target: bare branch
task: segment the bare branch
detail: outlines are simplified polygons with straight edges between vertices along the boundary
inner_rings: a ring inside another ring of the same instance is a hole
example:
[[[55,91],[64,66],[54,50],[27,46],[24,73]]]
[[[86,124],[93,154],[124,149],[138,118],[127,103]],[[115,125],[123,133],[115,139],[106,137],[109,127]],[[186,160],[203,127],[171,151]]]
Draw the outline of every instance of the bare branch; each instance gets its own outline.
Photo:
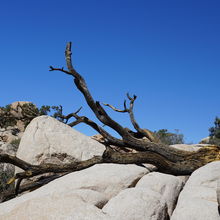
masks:
[[[50,65],[50,70],[48,71],[60,71],[65,73],[69,75],[73,75],[71,73],[67,71],[62,68],[54,68],[51,66]]]
[[[53,174],[48,176],[42,177],[42,176],[37,179],[36,181],[29,183],[24,184],[20,186],[20,184],[14,191],[13,189],[7,190],[1,193],[0,198],[0,202],[4,202],[13,198],[17,196],[17,195],[26,191],[34,190],[52,181],[69,173],[70,172],[65,172],[67,173]]]
[[[61,165],[53,164],[31,165],[20,159],[6,154],[0,154],[1,162],[10,163],[15,165],[25,170],[24,172],[18,173],[15,175],[14,179],[20,179],[20,180],[36,176],[37,175],[47,173],[62,173],[78,171],[92,166],[96,164],[105,163],[130,164],[150,163],[154,165],[158,168],[158,171],[171,174],[178,175],[187,175],[191,174],[194,170],[208,163],[213,161],[220,160],[220,147],[216,146],[207,146],[209,147],[204,147],[195,152],[183,152],[180,150],[176,151],[179,152],[179,157],[177,161],[174,157],[173,160],[161,154],[153,151],[149,151],[133,153],[128,153],[114,152],[111,148],[107,147],[106,151],[103,154],[103,156],[95,156],[92,158],[85,161],[75,162],[70,163]],[[19,183],[16,188],[16,191],[19,192]]]
[[[15,156],[12,156],[8,154],[2,153],[0,153],[0,163],[9,163],[21,168],[21,169],[26,170],[27,170],[31,167],[32,168],[34,168],[34,166],[20,159]]]
[[[72,65],[71,54],[72,56],[71,47],[71,42],[69,42],[66,47],[65,55],[66,59],[67,66],[69,71],[74,78],[74,81],[77,87],[82,93],[84,96],[87,103],[98,119],[104,124],[110,127],[120,134],[121,136],[125,135],[125,133],[126,132],[122,126],[113,120],[111,118],[105,111],[101,106],[98,101],[94,101],[94,100],[89,91],[85,81],[82,76],[78,73],[76,71],[73,67]],[[127,135],[129,135],[130,134],[126,134]]]
[[[128,112],[128,109],[124,108],[124,110],[122,110],[118,109],[111,105],[106,103],[101,103],[104,105],[109,107],[115,111],[118,112],[123,113]],[[124,106],[125,108],[125,105]]]
[[[71,120],[72,117],[76,118],[77,116],[78,118],[77,113],[79,113],[82,108],[81,106],[76,112],[72,113],[69,114],[65,116],[66,115],[62,115],[58,116],[63,120],[65,119],[66,120],[65,123],[67,124],[70,118]],[[72,128],[74,125],[71,126],[70,124],[69,124]]]
[[[100,126],[96,123],[88,118],[84,116],[79,116],[75,113],[71,113],[72,116],[76,118],[76,121],[72,122],[68,124],[71,127],[73,127],[80,123],[84,123],[90,126],[91,127],[103,136],[106,140],[107,144],[118,145],[116,146],[123,147],[128,147],[123,141],[119,139],[114,137],[111,135]]]
[[[149,130],[145,129],[141,129],[139,125],[135,119],[133,111],[134,103],[135,99],[136,101],[137,96],[135,95],[133,95],[133,99],[129,94],[128,92],[127,95],[127,96],[130,101],[129,113],[131,122],[132,122],[132,124],[136,130],[137,130],[140,135],[141,133],[141,136],[146,137],[149,141],[153,142],[157,142],[155,138],[151,133]]]
[[[146,137],[149,141],[153,142],[157,142],[156,138],[155,138],[149,130],[145,129],[141,129],[137,122],[136,121],[134,117],[133,109],[134,103],[137,97],[136,95],[133,95],[133,99],[127,92],[127,97],[130,101],[130,103],[129,110],[126,105],[126,99],[124,102],[124,109],[122,110],[116,108],[112,105],[104,103],[102,104],[109,107],[113,110],[117,112],[123,113],[128,112],[130,117],[131,122],[133,126],[136,130],[139,133],[135,134],[134,132],[134,136],[137,137],[141,138]]]

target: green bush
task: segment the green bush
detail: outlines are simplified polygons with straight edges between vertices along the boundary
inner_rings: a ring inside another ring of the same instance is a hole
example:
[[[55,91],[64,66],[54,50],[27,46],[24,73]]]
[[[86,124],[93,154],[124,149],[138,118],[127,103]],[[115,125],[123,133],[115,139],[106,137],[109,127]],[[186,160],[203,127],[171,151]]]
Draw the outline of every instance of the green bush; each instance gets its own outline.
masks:
[[[7,183],[14,175],[14,166],[9,164],[7,165],[1,164],[0,162],[0,194],[4,191],[8,189],[8,190],[13,189],[14,189],[14,184],[7,184]]]
[[[16,151],[17,151],[21,140],[21,138],[17,139],[16,139],[11,142],[11,144],[15,150]]]
[[[0,107],[0,127],[3,128],[7,128],[9,126],[14,126],[16,123],[16,119],[12,116],[11,111],[11,105],[7,105],[4,107]]]
[[[175,133],[168,132],[168,130],[166,129],[161,129],[159,130],[154,132],[155,137],[157,137],[160,141],[160,142],[165,144],[168,145],[179,144],[183,144],[184,142],[184,138],[183,134],[181,134],[180,135],[179,130],[177,130],[176,128]]]
[[[16,118],[14,114],[14,109],[10,106],[12,105],[7,105],[4,107],[0,107],[0,128],[6,128],[9,126],[15,126],[18,120],[22,120],[25,126],[25,127],[36,117],[43,115],[49,115],[49,113],[51,113],[50,116],[51,116],[61,121],[63,121],[62,116],[62,106],[50,106],[44,105],[39,108],[37,108],[34,104],[30,103],[26,103],[21,106],[19,106],[19,109],[21,109],[21,117],[17,118]]]
[[[219,145],[220,147],[220,118],[216,117],[214,122],[214,126],[209,129],[210,135],[209,133],[210,137],[210,144],[212,144]]]

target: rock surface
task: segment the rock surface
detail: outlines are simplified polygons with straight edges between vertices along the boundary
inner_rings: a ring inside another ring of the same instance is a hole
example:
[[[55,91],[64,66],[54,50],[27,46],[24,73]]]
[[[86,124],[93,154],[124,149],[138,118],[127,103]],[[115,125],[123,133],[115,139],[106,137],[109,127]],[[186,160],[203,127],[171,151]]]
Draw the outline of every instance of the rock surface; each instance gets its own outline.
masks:
[[[217,162],[213,162],[206,165],[193,172],[183,189],[178,199],[177,205],[172,215],[171,220],[212,220],[219,220],[220,218],[218,211],[217,195],[216,190],[217,192],[217,183],[220,178],[220,163],[218,160]]]
[[[33,104],[32,102],[26,101],[15,101],[17,102],[13,102],[11,105],[11,114],[16,117],[18,118],[22,118],[24,116],[22,110],[22,108],[21,107],[26,104]],[[17,121],[16,125],[18,129],[22,132],[24,132],[25,128],[25,123],[21,120],[17,120]]]
[[[220,202],[220,162],[212,162],[194,172],[189,178],[184,176],[178,177],[173,176],[156,172],[150,173],[156,169],[153,165],[145,164],[146,168],[137,165],[105,164],[98,164],[86,169],[69,174],[57,179],[34,191],[0,204],[0,220],[29,219],[35,220],[42,219],[46,219],[103,220],[173,220],[215,220],[219,219],[218,206]],[[88,159],[96,155],[102,155],[105,149],[105,146],[49,116],[41,116],[34,119],[28,126],[22,138],[17,154],[18,157],[33,164],[39,164],[47,162],[59,164],[60,163],[66,163],[75,160],[80,161]],[[178,144],[170,147],[186,150],[190,152],[196,151],[207,145],[203,144],[194,145]],[[15,154],[13,143],[0,139],[0,150],[11,154]],[[6,134],[8,130],[0,130],[0,137],[2,133]],[[8,172],[3,165],[2,170]],[[177,197],[178,201],[176,206]]]
[[[76,220],[89,219],[101,219],[103,220],[108,218],[96,205],[105,202],[105,197],[101,194],[92,190],[70,191],[63,192],[61,193],[46,191],[48,188],[44,189],[43,186],[40,192],[37,190],[28,194],[22,196],[11,201],[1,204],[0,209],[0,219],[11,220],[19,219],[26,220],[40,220],[38,219],[49,220],[54,219],[61,220],[72,219]]]
[[[134,186],[141,177],[149,172],[147,169],[134,165],[130,165],[108,164],[99,164],[87,169],[69,174],[63,177],[53,181],[50,183],[50,187],[58,190],[63,190],[84,189],[88,189],[96,191],[102,193],[109,199],[116,195],[123,189]],[[62,188],[60,189],[60,185]]]
[[[15,126],[16,127],[1,128],[0,131],[0,142],[5,143],[9,143],[13,142],[13,141],[21,138],[23,134],[23,132],[19,132],[21,131]]]
[[[202,140],[198,143],[203,144],[209,144],[210,142],[210,137],[208,135],[208,137],[201,139]]]
[[[18,148],[19,142],[23,134],[25,127],[25,123],[18,119],[16,119],[16,124],[13,126],[4,127],[0,128],[0,150],[1,150],[5,153],[12,154],[10,155],[15,155]],[[22,101],[18,101],[11,104],[10,103],[11,108],[10,112],[12,116],[19,118],[23,117],[22,116],[22,110],[20,106],[31,103],[32,102]]]
[[[64,163],[69,162],[75,160],[79,161],[86,160],[91,158],[95,155],[102,155],[105,149],[104,145],[101,144],[87,136],[66,125],[51,117],[47,116],[39,116],[31,121],[31,122],[27,127],[23,136],[22,137],[17,154],[17,158],[18,157],[24,160],[33,164],[40,164],[45,162],[56,163]]]
[[[160,194],[151,190],[143,188],[129,188],[131,189],[126,189],[120,192],[117,196],[113,198],[104,206],[103,210],[106,214],[110,216],[115,220],[167,220],[167,211],[166,202],[162,199]]]
[[[218,209],[219,215],[220,217],[220,177],[217,182],[217,193],[216,191],[217,197]]]
[[[96,165],[87,169],[69,174],[53,181],[46,185],[32,192],[30,192],[12,200],[0,204],[0,219],[75,219],[89,219],[93,220],[100,219],[106,220],[108,219],[115,220],[103,213],[101,209],[106,202],[111,198],[117,195],[122,190],[134,186],[139,179],[144,175],[149,172],[147,169],[134,165],[103,164]]]
[[[176,144],[174,145],[170,145],[170,147],[171,147],[182,150],[187,151],[188,151],[192,152],[197,151],[203,147],[205,146],[209,146],[211,144]]]
[[[172,175],[164,174],[157,172],[153,172],[146,175],[140,179],[136,186],[136,188],[143,188],[154,191],[160,194],[161,198],[166,202],[169,216],[171,216],[176,204],[177,199],[182,188],[184,184],[182,180],[181,179],[177,177]]]

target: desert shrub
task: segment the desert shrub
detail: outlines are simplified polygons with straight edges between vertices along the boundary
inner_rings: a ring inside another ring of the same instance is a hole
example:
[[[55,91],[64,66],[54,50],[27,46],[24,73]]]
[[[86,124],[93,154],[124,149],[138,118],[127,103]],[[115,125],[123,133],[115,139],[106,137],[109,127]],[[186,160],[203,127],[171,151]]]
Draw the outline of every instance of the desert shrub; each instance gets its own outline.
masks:
[[[14,126],[16,123],[17,122],[15,117],[12,117],[11,110],[11,105],[7,105],[4,107],[0,107],[0,127],[3,128],[7,128],[9,126]]]
[[[62,117],[62,106],[52,106],[44,105],[39,108],[34,105],[35,104],[29,103],[27,103],[20,106],[19,105],[20,112],[20,116],[15,116],[14,111],[15,113],[14,107],[13,109],[11,105],[7,105],[4,107],[0,107],[0,128],[6,128],[10,126],[15,126],[18,120],[20,120],[24,123],[25,127],[36,117],[43,115],[49,115],[61,121],[63,121]]]
[[[214,126],[209,129],[210,135],[209,133],[210,137],[210,144],[212,144],[219,145],[220,147],[220,118],[216,117],[214,122]]]
[[[178,131],[176,128],[175,133],[168,132],[168,130],[166,129],[161,129],[159,130],[154,132],[154,134],[160,141],[160,142],[168,145],[179,144],[183,144],[184,142],[184,135],[179,133],[179,129]]]
[[[13,189],[14,189],[14,184],[7,184],[7,183],[14,175],[14,166],[9,164],[4,164],[0,163],[0,194],[4,191],[8,189],[8,190]]]
[[[12,145],[15,151],[16,152],[19,146],[21,139],[22,138],[17,138],[19,139],[14,139],[13,142],[12,140],[10,144]]]

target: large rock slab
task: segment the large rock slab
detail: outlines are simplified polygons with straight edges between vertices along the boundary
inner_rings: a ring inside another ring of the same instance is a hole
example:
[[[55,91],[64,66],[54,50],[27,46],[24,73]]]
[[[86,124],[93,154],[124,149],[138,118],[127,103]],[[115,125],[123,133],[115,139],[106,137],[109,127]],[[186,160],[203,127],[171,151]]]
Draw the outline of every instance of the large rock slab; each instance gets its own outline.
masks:
[[[50,183],[50,187],[55,189],[59,191],[65,190],[84,189],[88,189],[96,191],[102,193],[109,199],[118,194],[122,190],[126,188],[134,186],[141,177],[149,172],[147,169],[134,165],[107,164],[99,164],[84,170],[75,172],[67,175],[61,178],[55,180]]]
[[[102,208],[110,198],[117,195],[122,190],[134,186],[139,179],[144,175],[149,172],[147,169],[134,165],[104,164],[99,164],[84,170],[71,173],[53,181],[42,187],[32,192],[22,195],[19,197],[0,204],[0,219],[77,219],[89,219],[94,220],[99,219],[108,220],[108,219],[115,220],[104,213],[98,208]]]
[[[163,220],[167,219],[167,209],[166,202],[162,199],[160,194],[151,190],[143,188],[129,188],[131,189],[126,189],[122,191],[115,197],[110,200],[103,208],[103,212],[110,216],[115,220]]]
[[[147,175],[143,176],[139,181],[136,186],[136,188],[143,188],[151,190],[156,192],[160,194],[162,199],[166,202],[169,216],[171,216],[176,204],[179,194],[182,189],[184,184],[182,180],[179,178],[175,176],[161,173],[157,172],[152,172]]]
[[[45,162],[56,163],[66,163],[74,160],[81,161],[86,160],[91,158],[95,155],[102,155],[105,149],[105,146],[85,135],[51,117],[47,116],[41,116],[32,120],[30,124],[27,127],[22,137],[16,156],[32,164],[40,164]]]
[[[171,220],[212,220],[219,220],[220,218],[218,211],[217,192],[217,183],[220,179],[220,163],[218,160],[217,162],[213,162],[206,165],[194,171],[186,183],[178,199],[177,205],[172,215]]]
[[[48,220],[54,219],[61,220],[72,219],[76,220],[89,219],[99,220],[110,219],[95,205],[98,203],[103,201],[104,197],[98,193],[94,191],[90,190],[82,190],[79,192],[75,191],[71,192],[55,193],[51,194],[41,192],[39,195],[37,189],[36,191],[15,199],[11,201],[6,202],[0,205],[0,219],[15,220],[13,219],[32,220],[37,220],[41,219]]]

